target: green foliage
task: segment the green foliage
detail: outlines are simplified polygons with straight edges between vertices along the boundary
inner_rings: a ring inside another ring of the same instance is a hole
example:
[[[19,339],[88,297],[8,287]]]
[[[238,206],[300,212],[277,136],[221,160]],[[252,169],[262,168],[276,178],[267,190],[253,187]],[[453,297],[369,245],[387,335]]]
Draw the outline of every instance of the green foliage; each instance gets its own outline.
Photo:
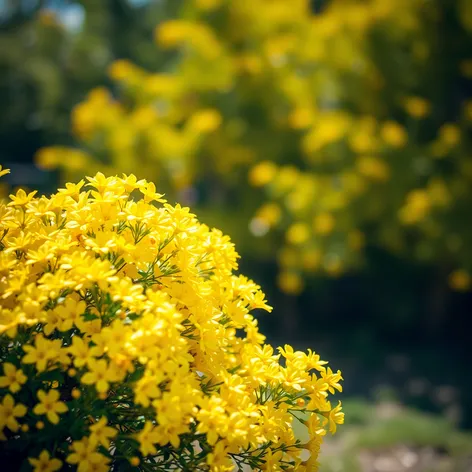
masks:
[[[131,58],[138,64],[153,67],[160,61],[160,56],[153,47],[152,38],[153,29],[164,13],[159,2],[144,3],[140,5],[124,0],[103,1],[85,0],[75,2],[66,0],[33,2],[17,0],[3,3],[0,21],[0,101],[2,108],[0,115],[0,159],[5,163],[30,162],[37,149],[45,145],[71,143],[69,114],[72,108],[83,99],[88,90],[96,86],[109,84],[107,68],[112,61],[122,57]]]

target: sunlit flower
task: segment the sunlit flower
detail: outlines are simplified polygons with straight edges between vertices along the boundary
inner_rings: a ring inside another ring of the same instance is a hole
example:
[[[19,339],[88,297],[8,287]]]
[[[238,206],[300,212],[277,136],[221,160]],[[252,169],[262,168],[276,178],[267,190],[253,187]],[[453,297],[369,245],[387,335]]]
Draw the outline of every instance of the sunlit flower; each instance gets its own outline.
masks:
[[[0,376],[0,388],[8,387],[11,392],[15,393],[21,389],[21,385],[27,381],[27,378],[22,369],[18,369],[12,364],[7,362],[3,364],[4,376]]]
[[[62,465],[62,461],[56,458],[51,458],[49,453],[47,450],[43,450],[40,454],[38,458],[29,458],[28,460],[33,468],[33,472],[54,472],[60,469]]]
[[[3,399],[2,403],[0,403],[0,432],[6,425],[11,431],[16,432],[19,428],[19,424],[16,418],[21,418],[25,416],[27,412],[26,406],[20,403],[15,404],[14,398],[8,393]]]
[[[49,421],[54,424],[58,423],[60,418],[58,414],[61,413],[65,413],[68,409],[67,405],[63,402],[59,400],[60,394],[58,390],[53,389],[46,393],[44,390],[40,390],[36,393],[40,402],[34,407],[33,412],[38,415],[46,415]]]

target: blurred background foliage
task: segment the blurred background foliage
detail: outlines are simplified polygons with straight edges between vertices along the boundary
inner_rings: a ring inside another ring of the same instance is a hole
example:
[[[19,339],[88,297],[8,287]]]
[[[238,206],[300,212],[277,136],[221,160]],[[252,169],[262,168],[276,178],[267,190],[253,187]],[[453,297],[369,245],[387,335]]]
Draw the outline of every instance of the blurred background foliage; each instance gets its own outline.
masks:
[[[9,186],[31,186],[46,192],[58,184],[100,171],[108,173],[126,172],[154,181],[170,200],[191,206],[203,221],[230,234],[241,254],[244,271],[260,282],[276,309],[275,315],[260,320],[271,341],[314,347],[344,370],[346,392],[367,396],[384,384],[394,388],[401,402],[442,413],[466,427],[472,427],[470,322],[472,257],[470,208],[472,201],[472,3],[468,0],[167,0],[0,0],[0,162],[12,168]],[[449,392],[446,400],[438,392]]]

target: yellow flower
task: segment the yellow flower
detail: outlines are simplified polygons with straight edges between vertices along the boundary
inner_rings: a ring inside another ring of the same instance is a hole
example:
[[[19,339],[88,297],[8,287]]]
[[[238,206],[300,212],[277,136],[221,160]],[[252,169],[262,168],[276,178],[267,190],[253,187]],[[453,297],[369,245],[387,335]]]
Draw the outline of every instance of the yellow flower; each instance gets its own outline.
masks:
[[[338,390],[338,391],[342,392],[342,387],[339,382],[342,378],[341,373],[339,370],[335,373],[333,373],[332,369],[328,367],[329,368],[321,370],[321,377],[328,386],[328,391],[334,395],[334,389]]]
[[[189,128],[197,132],[202,133],[208,133],[213,131],[217,129],[220,125],[222,120],[221,116],[217,110],[211,109],[207,109],[205,110],[201,110],[193,115],[190,119],[188,124]]]
[[[427,191],[420,189],[416,189],[407,194],[405,205],[399,210],[399,216],[403,223],[408,224],[414,224],[424,219],[429,213],[431,209],[431,199]]]
[[[406,144],[408,139],[408,135],[405,129],[401,125],[396,122],[392,121],[388,121],[382,124],[381,133],[382,139],[389,145],[396,148],[402,147]]]
[[[10,173],[10,169],[4,169],[0,164],[0,177],[2,176]]]
[[[430,103],[425,99],[421,97],[413,96],[405,99],[404,104],[405,109],[409,115],[415,118],[423,118],[429,114],[431,109]]]
[[[322,258],[322,254],[320,250],[316,249],[309,249],[302,254],[302,264],[304,269],[308,271],[314,271],[319,268]]]
[[[290,126],[296,129],[308,128],[309,126],[313,124],[314,120],[314,112],[311,108],[301,107],[296,109],[289,115],[289,122]]]
[[[88,367],[89,371],[82,376],[81,382],[87,385],[95,385],[98,392],[103,393],[107,392],[109,388],[109,382],[114,381],[114,376],[112,371],[110,371],[107,361],[103,359],[97,360],[91,358],[88,362]]]
[[[447,186],[444,181],[440,178],[432,178],[428,185],[427,191],[433,205],[445,207],[451,202],[451,195],[449,190]]]
[[[450,274],[449,279],[449,284],[451,288],[457,291],[468,291],[471,286],[471,277],[469,273],[464,270],[456,270]]]
[[[341,411],[342,407],[342,405],[340,401],[337,406],[329,411],[326,422],[327,421],[329,424],[329,429],[331,433],[331,434],[335,434],[337,429],[337,425],[339,424],[343,424],[344,422],[344,413]]]
[[[145,203],[149,203],[153,201],[161,203],[165,203],[165,199],[163,199],[163,194],[160,194],[156,192],[156,188],[154,183],[150,182],[143,182],[139,187],[140,192],[142,193],[144,198],[143,199]]]
[[[335,222],[334,217],[329,213],[321,213],[316,215],[313,221],[313,228],[315,233],[325,235],[330,233],[334,230]]]
[[[2,431],[6,425],[12,432],[16,432],[19,428],[19,424],[16,418],[22,418],[27,412],[27,407],[20,403],[16,404],[11,394],[7,394],[0,405],[0,431]]]
[[[33,472],[54,472],[60,469],[62,465],[62,461],[56,458],[51,458],[50,453],[46,450],[42,450],[38,458],[28,458],[28,460],[33,467]]]
[[[266,222],[270,226],[274,226],[281,220],[282,214],[281,208],[278,204],[274,203],[267,203],[259,208],[256,214],[256,219]]]
[[[11,392],[14,393],[18,392],[21,388],[21,385],[27,381],[27,377],[24,375],[23,370],[17,368],[12,364],[7,362],[3,364],[4,376],[0,376],[0,388],[8,387]]]
[[[257,187],[261,187],[266,185],[270,183],[274,178],[277,172],[277,169],[274,163],[267,161],[265,161],[258,164],[252,168],[249,174],[249,181],[253,186]]]
[[[179,43],[183,40],[187,38],[189,33],[192,29],[192,25],[187,22],[176,20],[171,20],[163,23],[157,28],[155,36],[158,43],[166,47],[170,47],[174,46]]]
[[[232,472],[234,469],[234,464],[229,455],[229,449],[227,445],[222,441],[217,443],[211,452],[207,456],[206,461],[209,466],[212,472]]]
[[[106,466],[109,461],[106,457],[96,451],[96,446],[92,444],[89,438],[85,437],[78,441],[73,441],[70,448],[73,452],[67,456],[66,461],[71,464],[77,465],[78,472],[86,472],[94,470],[110,470]]]
[[[11,201],[12,202],[8,203],[8,206],[14,206],[25,207],[34,197],[34,196],[37,192],[38,191],[33,191],[27,194],[23,189],[19,189],[16,194],[16,195],[11,194],[10,197]]]
[[[439,133],[439,140],[448,146],[453,146],[457,145],[460,141],[461,137],[461,133],[459,127],[455,124],[450,123],[446,123],[440,128]]]
[[[326,434],[326,431],[322,425],[319,417],[317,413],[312,413],[309,418],[309,419],[305,421],[305,425],[306,425],[310,434],[310,437],[322,436]]]
[[[35,338],[35,347],[27,345],[23,346],[23,350],[27,353],[22,359],[22,362],[26,364],[36,364],[36,369],[40,372],[45,370],[49,361],[57,357],[57,353],[52,348],[52,342],[44,338],[43,334],[38,334]]]
[[[377,157],[373,156],[359,156],[356,165],[360,173],[364,176],[372,180],[384,182],[388,179],[390,174],[390,170],[388,166],[384,161]]]
[[[68,196],[72,198],[77,201],[79,197],[80,193],[81,190],[85,183],[85,182],[82,178],[77,184],[71,183],[67,183],[65,184],[65,188],[59,188],[58,190],[58,194],[60,194],[64,196]]]
[[[77,301],[71,298],[67,298],[63,304],[58,304],[54,310],[61,320],[60,327],[59,326],[60,331],[67,331],[71,329],[76,323],[80,323],[81,315],[83,315],[86,309],[86,305],[84,301]]]
[[[144,426],[140,433],[137,435],[137,439],[140,445],[140,449],[141,453],[145,456],[152,454],[156,454],[157,450],[154,444],[158,443],[160,436],[155,429],[151,422],[147,421]]]
[[[161,394],[161,391],[158,386],[159,382],[159,377],[153,375],[145,374],[142,378],[137,381],[135,388],[135,402],[142,405],[147,408],[150,404],[152,399],[158,398]]]
[[[264,457],[265,462],[262,470],[273,472],[277,472],[285,470],[281,468],[282,464],[281,459],[282,461],[283,453],[282,451],[278,451],[274,453],[270,449]]]
[[[119,80],[123,80],[133,73],[135,67],[130,61],[126,60],[115,60],[111,65],[108,70],[108,74],[112,79]]]
[[[40,390],[36,393],[40,402],[34,407],[33,412],[38,415],[46,415],[49,421],[54,424],[58,423],[60,419],[58,413],[65,413],[68,409],[67,404],[59,400],[60,396],[59,390],[48,390],[47,394],[44,390]]]
[[[302,292],[304,286],[302,277],[297,273],[293,272],[283,271],[278,276],[277,281],[278,285],[282,291],[288,294],[293,295],[297,295]]]
[[[38,151],[35,156],[35,162],[37,166],[41,169],[46,170],[50,170],[55,169],[58,165],[60,161],[60,152],[53,147],[49,148],[43,148]]]
[[[312,128],[304,138],[303,147],[307,153],[313,153],[321,150],[325,146],[335,142],[343,138],[346,134],[351,123],[351,119],[349,115],[343,111],[333,111],[331,112],[326,112],[318,117],[320,118],[314,123]]]
[[[229,419],[226,413],[224,400],[218,397],[210,397],[202,402],[200,410],[197,417],[199,423],[197,429],[198,433],[206,433],[207,438],[209,445],[214,445],[217,443],[219,436],[226,436],[228,428],[228,423]]]
[[[93,359],[89,345],[83,338],[76,336],[72,336],[72,345],[68,347],[68,353],[72,356],[74,365],[79,368],[87,364],[89,360]]]
[[[90,426],[91,435],[90,436],[90,445],[99,444],[108,449],[110,445],[110,440],[116,436],[118,432],[117,430],[111,427],[107,426],[108,421],[106,417],[102,417],[99,421]]]
[[[298,222],[289,227],[286,234],[286,238],[289,243],[296,245],[300,245],[305,243],[310,237],[310,229],[307,224],[302,222]]]
[[[319,468],[318,458],[323,437],[322,435],[315,435],[307,444],[308,451],[310,452],[310,456],[308,460],[304,462],[302,462],[302,466],[297,469],[297,472],[305,472],[318,472]]]

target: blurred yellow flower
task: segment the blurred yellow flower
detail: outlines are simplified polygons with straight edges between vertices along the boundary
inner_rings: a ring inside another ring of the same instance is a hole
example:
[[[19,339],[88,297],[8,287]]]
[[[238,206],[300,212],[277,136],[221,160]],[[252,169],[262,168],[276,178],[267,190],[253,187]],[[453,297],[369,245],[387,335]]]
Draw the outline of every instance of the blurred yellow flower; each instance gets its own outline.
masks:
[[[112,63],[108,70],[108,74],[112,79],[120,81],[125,79],[131,75],[135,69],[135,65],[128,60],[122,59],[116,61]]]
[[[316,234],[326,235],[332,232],[334,228],[335,224],[335,220],[333,216],[329,213],[320,213],[315,216],[313,222],[313,229]]]
[[[431,110],[431,106],[430,102],[425,99],[421,97],[416,96],[412,96],[405,99],[404,104],[405,109],[409,115],[415,118],[423,118],[429,114]]]
[[[8,388],[12,393],[16,393],[20,390],[22,385],[26,382],[27,378],[24,373],[22,369],[18,369],[12,364],[7,362],[3,364],[4,376],[0,376],[0,388]]]
[[[48,147],[50,148],[43,148],[38,151],[35,157],[35,163],[40,169],[49,170],[55,169],[60,161],[58,158],[58,153],[54,148]]]
[[[344,112],[338,111],[331,112],[326,112],[319,115],[317,120],[314,124],[312,128],[305,137],[303,143],[305,152],[310,153],[318,151],[327,145],[336,142],[345,136],[351,123],[349,115]]]
[[[176,45],[188,38],[189,33],[192,29],[192,23],[179,20],[169,20],[159,25],[156,29],[155,34],[156,41],[161,45],[167,47],[171,47]]]
[[[310,237],[311,232],[309,226],[305,223],[301,222],[297,222],[289,227],[286,233],[286,239],[290,244],[299,245],[306,243]]]
[[[269,161],[263,161],[252,168],[249,173],[249,180],[250,184],[256,187],[261,187],[266,185],[272,182],[276,175],[277,171],[277,167],[273,162]]]
[[[408,135],[404,127],[398,123],[393,121],[387,121],[382,124],[381,131],[381,135],[384,142],[393,147],[402,147],[406,145],[408,139]]]
[[[456,146],[460,141],[461,137],[461,133],[459,128],[456,124],[450,123],[446,123],[440,128],[439,133],[439,137],[440,141],[449,146]]]
[[[451,203],[451,194],[446,185],[444,181],[440,178],[432,178],[428,184],[427,191],[433,205],[442,206],[442,207],[446,206]]]
[[[271,202],[272,203],[267,203],[263,205],[258,209],[256,213],[256,217],[262,220],[267,223],[271,227],[272,227],[278,224],[282,216],[282,212],[280,207],[277,203]]]
[[[292,247],[283,247],[278,253],[277,257],[279,262],[282,267],[296,267],[299,261],[298,252]]]
[[[10,173],[10,169],[4,169],[0,164],[0,177],[2,176]]]
[[[470,274],[464,270],[456,270],[450,274],[449,279],[449,284],[452,289],[458,291],[468,291],[471,287],[471,282],[472,280]]]
[[[383,160],[378,157],[372,156],[359,156],[356,163],[358,169],[361,174],[367,178],[376,181],[387,181],[390,175],[390,171],[388,166]]]
[[[309,249],[303,253],[302,258],[302,265],[304,269],[310,272],[317,270],[320,267],[322,259],[322,251],[315,249]]]
[[[431,199],[426,190],[422,189],[416,189],[407,194],[405,205],[399,210],[399,219],[405,224],[414,224],[424,219],[429,213],[431,209]]]
[[[33,468],[33,472],[54,472],[60,469],[62,465],[62,461],[56,458],[52,458],[47,450],[43,450],[40,454],[38,458],[28,458],[28,462],[29,461]]]
[[[304,287],[303,279],[298,273],[286,271],[281,271],[277,278],[277,282],[280,289],[285,293],[291,295],[297,295],[301,293]]]
[[[0,432],[2,432],[5,426],[13,432],[17,432],[20,426],[17,418],[21,418],[25,416],[27,412],[27,407],[20,403],[15,403],[13,396],[10,394],[6,394],[3,398],[0,404]]]
[[[192,116],[189,121],[189,127],[193,130],[202,133],[208,133],[213,131],[217,129],[220,125],[222,120],[221,116],[217,110],[211,109],[207,109],[205,110],[201,110],[193,115]]]
[[[307,128],[313,124],[315,117],[314,112],[311,108],[303,107],[298,107],[289,115],[288,119],[290,126],[296,129],[300,129]]]
[[[294,166],[284,166],[279,169],[275,177],[274,182],[274,186],[279,193],[284,193],[296,186],[298,181],[301,176],[300,171]]]
[[[46,392],[43,390],[38,390],[37,395],[40,402],[34,407],[33,412],[37,415],[46,415],[48,420],[52,423],[55,424],[59,423],[59,413],[64,413],[68,411],[68,408],[65,402],[59,400],[60,394],[58,390],[53,389]]]

